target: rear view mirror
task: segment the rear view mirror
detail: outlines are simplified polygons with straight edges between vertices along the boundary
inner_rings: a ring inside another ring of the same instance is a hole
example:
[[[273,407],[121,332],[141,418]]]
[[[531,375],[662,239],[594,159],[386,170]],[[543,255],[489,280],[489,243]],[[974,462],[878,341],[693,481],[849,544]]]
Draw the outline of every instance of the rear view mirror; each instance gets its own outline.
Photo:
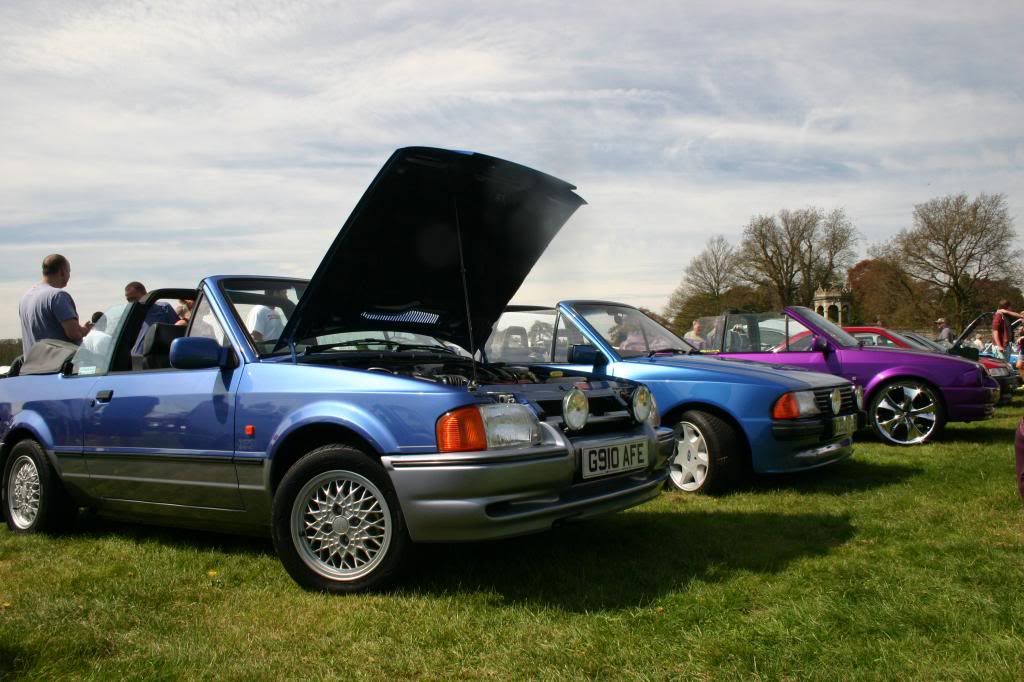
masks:
[[[202,369],[216,367],[228,367],[233,365],[233,357],[230,349],[224,348],[213,339],[205,337],[185,337],[176,339],[171,343],[169,360],[172,368],[179,369]]]
[[[812,352],[825,352],[829,349],[829,345],[827,341],[822,337],[818,335],[814,335],[811,342],[810,348]]]
[[[569,364],[596,365],[600,365],[607,364],[606,358],[597,348],[589,344],[574,344],[569,347],[567,360]]]

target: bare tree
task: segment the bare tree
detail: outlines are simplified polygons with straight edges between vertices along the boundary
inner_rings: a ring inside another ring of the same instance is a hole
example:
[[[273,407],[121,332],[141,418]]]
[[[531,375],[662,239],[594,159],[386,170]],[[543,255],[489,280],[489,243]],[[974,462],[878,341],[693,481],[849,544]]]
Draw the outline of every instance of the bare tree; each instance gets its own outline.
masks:
[[[792,302],[797,293],[800,269],[800,245],[803,240],[804,224],[803,216],[782,210],[779,217],[759,215],[752,218],[744,230],[740,251],[740,257],[743,264],[741,271],[744,280],[755,286],[763,286],[771,290],[779,302],[784,305]]]
[[[955,303],[955,316],[958,327],[963,324],[965,312],[971,307],[975,281],[1009,279],[1017,283],[1022,251],[1013,247],[1017,237],[1004,194],[980,194],[973,200],[962,193],[936,198],[914,207],[913,228],[901,230],[883,249],[892,260],[899,263],[904,272],[917,280],[937,286],[951,295]]]
[[[809,305],[817,288],[840,284],[846,270],[852,264],[855,254],[854,248],[858,239],[857,232],[841,208],[826,215],[820,208],[811,207],[797,210],[781,209],[777,216],[754,216],[744,230],[743,242],[740,247],[740,258],[743,264],[742,278],[751,284],[768,288],[773,292],[779,304],[786,305],[796,302]]]
[[[710,308],[717,312],[721,310],[724,294],[739,283],[737,253],[736,249],[720,234],[709,239],[704,250],[692,259],[685,269],[683,280],[672,294],[664,313],[666,318],[675,324],[678,317],[698,296],[703,303],[703,309]]]
[[[704,250],[689,263],[685,270],[684,282],[692,291],[705,293],[719,300],[727,290],[738,283],[737,262],[736,249],[720,234],[710,238]]]

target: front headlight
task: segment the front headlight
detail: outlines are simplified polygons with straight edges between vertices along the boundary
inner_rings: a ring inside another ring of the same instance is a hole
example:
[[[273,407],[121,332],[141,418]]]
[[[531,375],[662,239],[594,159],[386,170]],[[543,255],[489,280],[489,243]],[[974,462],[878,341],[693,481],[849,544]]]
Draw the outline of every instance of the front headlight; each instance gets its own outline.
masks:
[[[993,377],[1002,377],[1009,376],[1010,373],[1009,370],[1004,367],[993,367],[991,368],[986,368],[989,375]]]
[[[857,385],[854,389],[856,404],[858,411],[862,411],[864,408],[864,391],[862,386]]]
[[[571,430],[578,431],[585,427],[589,417],[589,402],[587,397],[580,389],[572,388],[563,399],[563,419],[567,427]]]
[[[436,423],[436,434],[439,452],[450,452],[477,451],[487,449],[497,449],[538,444],[541,439],[540,423],[535,414],[526,405],[497,403],[495,404],[471,405],[447,412]]]
[[[772,410],[772,418],[777,419],[794,419],[818,415],[820,411],[816,404],[813,391],[799,391],[784,393],[775,403]]]
[[[654,401],[653,396],[650,391],[646,386],[641,386],[633,391],[631,402],[631,411],[634,418],[638,423],[643,423],[648,421],[654,409]]]
[[[540,442],[540,426],[539,421],[535,414],[526,405],[497,403],[479,406],[486,434],[488,448],[500,448],[536,444]]]

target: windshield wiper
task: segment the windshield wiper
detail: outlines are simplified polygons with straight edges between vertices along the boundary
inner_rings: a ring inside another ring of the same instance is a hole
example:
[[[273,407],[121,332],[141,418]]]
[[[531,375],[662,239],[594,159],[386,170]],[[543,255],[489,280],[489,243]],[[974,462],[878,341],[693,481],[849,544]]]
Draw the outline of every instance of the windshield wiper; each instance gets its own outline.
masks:
[[[653,357],[660,354],[684,354],[688,355],[695,354],[699,354],[699,351],[692,347],[690,348],[665,348],[652,350],[648,353],[648,357]]]
[[[440,346],[427,344],[396,344],[399,351],[400,350],[424,350],[447,353],[448,354],[456,354],[454,351],[444,346]]]
[[[377,338],[364,338],[362,339],[354,339],[335,342],[327,344],[311,346],[307,347],[305,353],[307,354],[335,348],[342,348],[355,345],[368,345],[373,344],[380,345],[384,345],[395,348],[400,346],[399,342]]]

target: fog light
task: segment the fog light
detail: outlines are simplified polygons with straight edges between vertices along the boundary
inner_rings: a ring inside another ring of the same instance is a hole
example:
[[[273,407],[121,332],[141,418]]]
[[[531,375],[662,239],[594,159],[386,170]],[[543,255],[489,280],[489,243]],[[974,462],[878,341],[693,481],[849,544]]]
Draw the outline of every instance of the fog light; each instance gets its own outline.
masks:
[[[653,397],[649,389],[645,386],[640,386],[632,393],[631,407],[633,416],[636,421],[642,423],[647,422],[650,417],[653,407]]]
[[[563,419],[567,427],[572,430],[580,430],[585,426],[589,417],[589,402],[585,394],[580,389],[572,388],[563,399]]]

